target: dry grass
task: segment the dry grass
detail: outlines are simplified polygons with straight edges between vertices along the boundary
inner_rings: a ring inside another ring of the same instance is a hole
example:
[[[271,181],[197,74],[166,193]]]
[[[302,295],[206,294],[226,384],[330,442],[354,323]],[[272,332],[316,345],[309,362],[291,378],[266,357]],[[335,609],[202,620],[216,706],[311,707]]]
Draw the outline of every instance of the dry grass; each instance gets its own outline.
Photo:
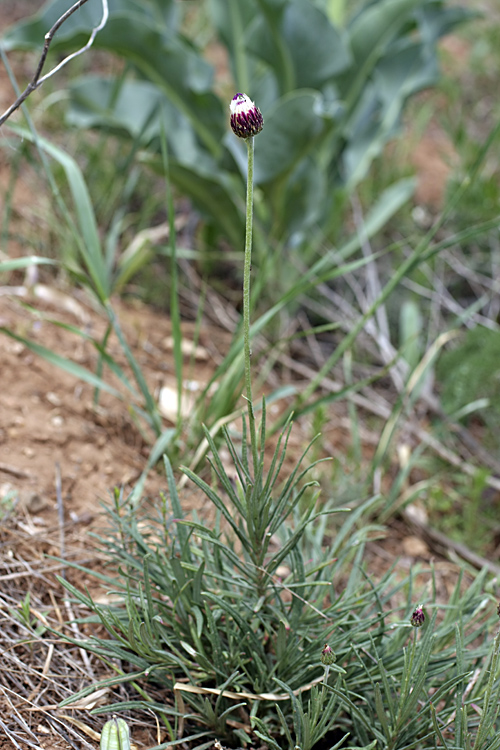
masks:
[[[97,748],[101,729],[108,715],[93,717],[89,711],[97,706],[138,696],[130,686],[103,690],[63,709],[58,704],[84,687],[115,674],[94,656],[58,636],[65,634],[75,638],[87,637],[86,626],[76,624],[74,620],[85,616],[83,609],[70,603],[54,575],[66,573],[62,563],[46,558],[46,551],[55,551],[57,530],[39,532],[32,517],[16,515],[4,520],[0,533],[0,750],[15,748],[42,748],[46,750]],[[152,718],[137,713],[123,716],[132,720],[134,740],[139,747],[150,746],[162,740]],[[88,541],[86,550],[82,550],[81,540],[72,539],[67,546],[67,558],[76,558],[87,564],[98,559],[98,554],[89,559]],[[84,586],[86,582],[78,571],[68,570],[68,574],[76,585]]]

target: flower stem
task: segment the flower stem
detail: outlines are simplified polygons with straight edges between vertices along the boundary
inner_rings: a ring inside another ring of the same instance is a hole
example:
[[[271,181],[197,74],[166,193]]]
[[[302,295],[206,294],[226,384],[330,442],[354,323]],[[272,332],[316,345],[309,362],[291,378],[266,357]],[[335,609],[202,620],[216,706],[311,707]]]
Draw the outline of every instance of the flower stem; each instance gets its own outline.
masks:
[[[248,414],[251,446],[254,469],[256,472],[258,459],[256,430],[252,394],[251,367],[250,326],[250,287],[251,265],[252,237],[253,205],[253,182],[254,160],[254,138],[250,137],[245,139],[248,153],[247,168],[246,224],[245,239],[243,297],[243,324],[244,346],[245,385],[248,404]]]

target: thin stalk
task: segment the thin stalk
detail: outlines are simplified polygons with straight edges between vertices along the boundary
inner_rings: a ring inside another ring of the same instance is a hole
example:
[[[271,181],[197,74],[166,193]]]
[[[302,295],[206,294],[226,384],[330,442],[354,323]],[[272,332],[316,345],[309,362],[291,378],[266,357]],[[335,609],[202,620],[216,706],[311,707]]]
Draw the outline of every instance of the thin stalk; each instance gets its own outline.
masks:
[[[251,446],[254,469],[256,473],[258,462],[257,440],[252,395],[251,368],[250,325],[250,287],[251,265],[252,237],[253,203],[254,143],[254,138],[249,136],[246,140],[248,154],[247,167],[246,225],[245,234],[243,297],[243,323],[244,345],[245,386],[248,405],[248,414]]]
[[[19,148],[15,153],[11,165],[9,181],[7,189],[5,193],[3,215],[1,223],[0,248],[4,248],[7,252],[7,245],[9,237],[9,229],[12,212],[12,201],[16,183],[19,175],[20,163],[23,156],[23,150]]]
[[[248,62],[246,54],[244,39],[244,30],[240,10],[238,3],[233,1],[229,5],[229,9],[234,49],[234,55],[235,79],[240,91],[245,91],[249,90],[249,83]]]
[[[280,23],[275,20],[274,11],[270,11],[268,4],[262,0],[257,0],[259,8],[261,12],[266,20],[275,48],[280,59],[280,64],[276,71],[279,81],[282,95],[292,91],[295,87],[295,73],[291,56],[280,29]]]
[[[410,686],[417,646],[418,630],[416,627],[413,632],[413,636],[408,664],[403,677],[403,683],[401,693],[401,698],[395,722],[396,727],[398,727],[402,714],[404,708],[404,704],[410,692]]]
[[[410,649],[410,654],[407,662],[405,657],[405,666],[397,714],[393,727],[390,739],[387,744],[387,749],[392,750],[396,745],[403,723],[402,719],[406,701],[410,693],[411,681],[417,646],[418,629],[416,627],[413,632],[413,637]]]
[[[101,343],[102,350],[105,351],[108,343],[109,337],[112,331],[112,326],[110,322],[107,327]],[[98,359],[96,370],[97,377],[101,379],[103,373],[104,359],[101,353]],[[100,389],[97,385],[94,390],[93,401],[94,405],[98,406],[100,395]]]
[[[175,210],[170,180],[168,147],[165,123],[162,119],[161,138],[162,157],[165,179],[165,191],[166,205],[169,227],[170,265],[171,288],[170,303],[170,312],[172,328],[174,360],[177,389],[177,416],[176,423],[177,437],[179,437],[182,429],[182,417],[183,375],[182,334],[179,300],[179,281],[175,219]]]

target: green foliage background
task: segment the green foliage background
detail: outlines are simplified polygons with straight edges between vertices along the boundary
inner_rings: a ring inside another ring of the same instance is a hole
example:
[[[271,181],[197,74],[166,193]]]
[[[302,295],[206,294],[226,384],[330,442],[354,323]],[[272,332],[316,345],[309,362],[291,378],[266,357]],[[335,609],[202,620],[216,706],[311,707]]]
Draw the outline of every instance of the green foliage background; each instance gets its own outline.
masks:
[[[244,91],[258,103],[266,121],[256,152],[255,181],[261,197],[256,203],[256,249],[260,260],[270,247],[304,244],[313,229],[324,240],[338,236],[338,204],[342,205],[387,143],[396,134],[407,98],[438,81],[437,40],[471,15],[463,9],[437,0],[380,0],[361,5],[338,26],[339,9],[328,3],[306,0],[209,0],[203,6],[217,39],[226,51],[235,89]],[[189,23],[183,18],[182,5],[171,0],[109,0],[109,20],[94,44],[122,58],[126,66],[121,76],[86,75],[72,85],[69,122],[82,128],[102,128],[133,140],[142,151],[141,159],[161,171],[160,142],[162,128],[167,135],[170,177],[180,193],[189,196],[206,218],[237,247],[242,237],[244,149],[227,131],[227,107],[234,88],[221,93],[203,48],[189,33]],[[66,8],[64,0],[50,1],[36,17],[18,25],[4,35],[4,48],[36,49],[44,33]],[[54,52],[74,49],[100,20],[100,3],[87,3],[62,26],[53,43]]]

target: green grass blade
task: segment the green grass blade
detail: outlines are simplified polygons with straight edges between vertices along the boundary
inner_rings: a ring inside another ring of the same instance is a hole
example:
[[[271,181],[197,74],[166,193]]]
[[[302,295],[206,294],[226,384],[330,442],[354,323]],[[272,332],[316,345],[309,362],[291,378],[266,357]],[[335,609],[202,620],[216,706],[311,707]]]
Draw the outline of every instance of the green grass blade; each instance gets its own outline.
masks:
[[[110,297],[110,279],[107,274],[94,212],[86,184],[81,171],[75,160],[61,149],[39,135],[35,138],[30,131],[20,127],[10,125],[12,129],[23,138],[35,143],[60,164],[64,171],[69,185],[78,219],[78,227],[81,234],[79,249],[99,300],[103,303]]]
[[[116,397],[123,401],[124,396],[110,385],[93,373],[77,364],[57,354],[51,350],[14,333],[5,327],[0,327],[0,331],[23,344],[34,353],[40,356],[48,362],[67,372],[75,377]]]
[[[151,421],[151,424],[158,438],[162,433],[162,422],[157,405],[150,392],[141,369],[128,344],[123,333],[117,317],[109,302],[104,305],[111,324],[118,338],[123,351],[132,370],[138,386],[144,398],[146,410]]]
[[[89,342],[95,348],[99,355],[99,361],[106,365],[110,370],[130,392],[135,400],[140,400],[140,395],[128,378],[123,370],[113,357],[106,352],[103,343],[99,343],[90,335],[80,328],[45,315],[41,313],[29,305],[23,304],[23,307],[49,323],[73,334]],[[102,374],[97,366],[96,373],[98,378],[102,379]]]
[[[0,261],[0,273],[4,272],[6,273],[13,270],[17,270],[35,265],[47,264],[52,265],[57,265],[57,261],[39,256],[27,256],[25,257],[12,259],[4,261]]]
[[[179,282],[175,220],[175,210],[172,193],[169,170],[169,163],[165,125],[162,120],[161,139],[161,147],[165,182],[166,206],[169,226],[170,266],[171,287],[170,292],[170,313],[172,329],[174,362],[177,388],[177,430],[179,434],[182,426],[182,411],[181,407],[183,390],[183,369],[182,336],[179,302]]]
[[[130,502],[135,505],[140,501],[142,496],[145,482],[150,471],[163,456],[175,438],[176,432],[174,429],[167,429],[159,436],[151,449],[146,465],[139,478],[130,496]]]

